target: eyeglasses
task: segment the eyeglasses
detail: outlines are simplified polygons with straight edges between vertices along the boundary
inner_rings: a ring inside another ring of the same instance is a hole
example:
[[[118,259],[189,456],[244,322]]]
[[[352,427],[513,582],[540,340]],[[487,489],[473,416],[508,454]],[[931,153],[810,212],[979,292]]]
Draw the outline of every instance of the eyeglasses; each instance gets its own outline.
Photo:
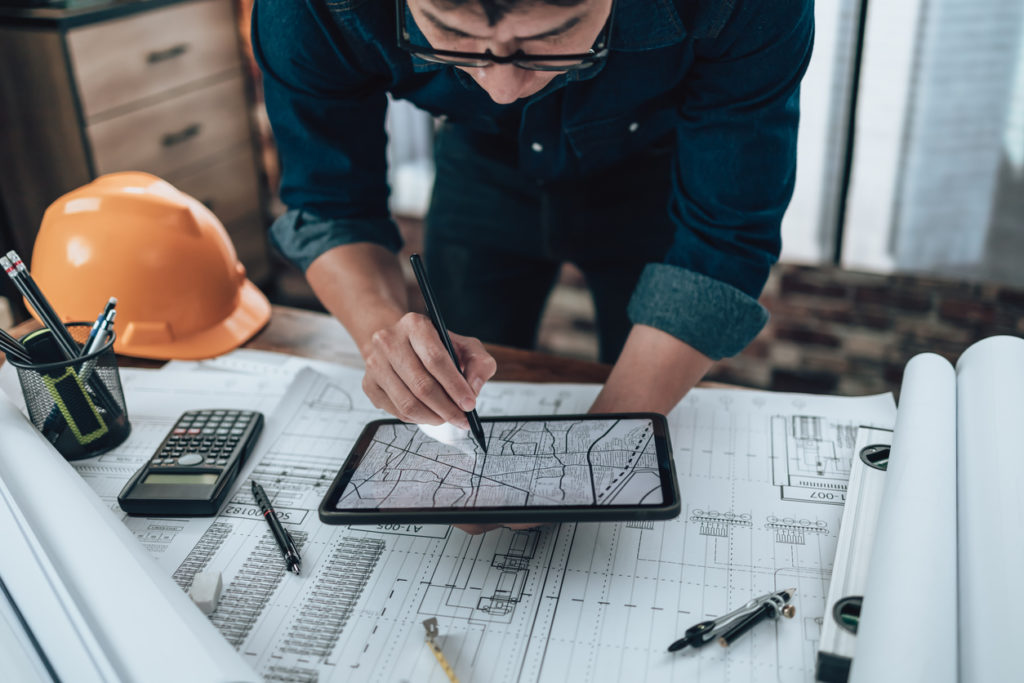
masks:
[[[521,49],[510,55],[504,56],[494,55],[489,49],[482,53],[438,49],[428,46],[412,44],[406,25],[406,0],[396,0],[397,32],[397,43],[400,48],[426,61],[456,66],[479,68],[489,67],[495,64],[511,64],[519,68],[537,71],[574,71],[589,68],[607,57],[609,40],[614,16],[615,0],[613,0],[609,16],[595,42],[594,47],[584,53],[539,55],[525,53]]]

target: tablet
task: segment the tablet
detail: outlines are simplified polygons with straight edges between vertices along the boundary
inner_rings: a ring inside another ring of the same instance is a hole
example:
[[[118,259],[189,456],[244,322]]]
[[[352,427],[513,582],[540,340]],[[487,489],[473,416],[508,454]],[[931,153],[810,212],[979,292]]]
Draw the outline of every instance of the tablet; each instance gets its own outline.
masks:
[[[666,420],[656,412],[554,416],[519,416],[482,419],[488,449],[484,454],[468,432],[452,429],[452,438],[445,438],[438,429],[390,420],[374,421],[366,426],[321,503],[318,517],[327,524],[425,523],[515,523],[567,521],[614,521],[668,519],[679,515],[680,503]]]

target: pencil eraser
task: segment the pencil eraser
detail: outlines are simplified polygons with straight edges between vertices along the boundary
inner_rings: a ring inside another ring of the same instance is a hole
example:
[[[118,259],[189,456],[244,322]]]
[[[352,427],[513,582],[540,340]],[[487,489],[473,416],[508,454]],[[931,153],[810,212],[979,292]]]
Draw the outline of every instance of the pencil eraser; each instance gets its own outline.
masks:
[[[448,423],[444,423],[440,425],[419,424],[418,427],[425,435],[434,440],[450,446],[469,438],[469,431],[460,428]]]
[[[204,614],[209,615],[216,609],[222,590],[222,579],[220,571],[206,570],[196,574],[188,595]]]

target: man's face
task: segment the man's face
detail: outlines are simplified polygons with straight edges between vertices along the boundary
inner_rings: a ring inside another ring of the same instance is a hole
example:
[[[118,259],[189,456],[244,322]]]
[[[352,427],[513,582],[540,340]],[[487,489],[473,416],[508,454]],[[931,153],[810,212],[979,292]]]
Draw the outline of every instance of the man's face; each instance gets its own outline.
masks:
[[[591,48],[607,21],[613,0],[585,0],[576,6],[559,7],[537,0],[526,0],[522,6],[508,13],[495,25],[491,26],[481,7],[475,1],[453,9],[441,0],[408,0],[408,6],[417,25],[432,47],[439,49],[479,53],[489,50],[496,56],[507,56],[519,50],[532,55],[585,53]],[[531,71],[508,64],[494,64],[484,68],[462,67],[497,104],[508,104],[542,90],[559,72]]]

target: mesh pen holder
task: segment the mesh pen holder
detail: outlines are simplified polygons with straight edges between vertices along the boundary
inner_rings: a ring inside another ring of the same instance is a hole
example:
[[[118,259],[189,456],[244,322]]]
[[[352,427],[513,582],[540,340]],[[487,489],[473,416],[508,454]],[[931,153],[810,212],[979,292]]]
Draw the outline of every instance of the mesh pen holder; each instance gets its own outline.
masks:
[[[113,349],[114,334],[97,351],[74,359],[43,363],[24,363],[12,358],[7,359],[16,368],[30,419],[34,425],[66,459],[73,460],[95,456],[110,450],[123,442],[131,431],[116,359]],[[67,328],[78,345],[84,345],[91,329],[91,323],[68,323]],[[24,336],[21,341],[28,345],[51,333],[45,328]]]

